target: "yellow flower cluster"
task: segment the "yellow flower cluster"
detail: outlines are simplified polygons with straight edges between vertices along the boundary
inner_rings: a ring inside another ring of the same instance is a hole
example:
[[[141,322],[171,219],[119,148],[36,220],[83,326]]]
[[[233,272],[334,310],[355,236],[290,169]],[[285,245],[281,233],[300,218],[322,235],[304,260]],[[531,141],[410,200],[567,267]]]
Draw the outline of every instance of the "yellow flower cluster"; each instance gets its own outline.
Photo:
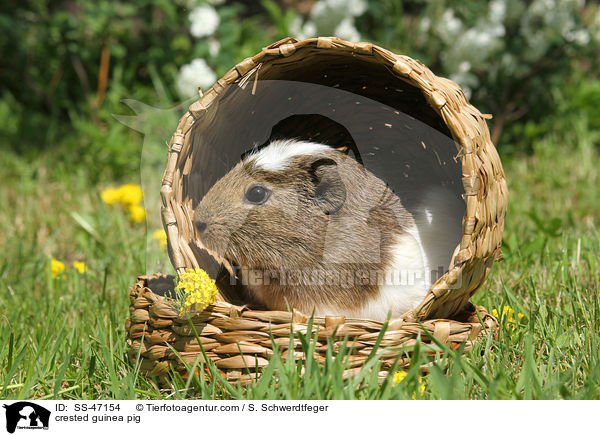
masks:
[[[407,372],[403,370],[396,372],[393,377],[392,382],[395,385],[399,384],[404,380],[407,375]],[[420,397],[424,393],[426,388],[424,383],[422,377],[419,377],[418,381],[417,392],[418,390]],[[416,392],[414,392],[413,395],[413,399],[416,399]]]
[[[87,268],[84,262],[78,261],[74,261],[73,263],[73,267],[81,274],[82,274],[87,271]]]
[[[121,205],[128,211],[130,220],[134,222],[143,222],[146,216],[146,210],[139,204],[143,198],[143,192],[141,186],[134,184],[126,184],[116,188],[108,188],[102,191],[100,195],[103,202],[109,206],[117,205]]]
[[[178,281],[175,289],[180,293],[183,300],[182,307],[180,314],[182,316],[190,311],[193,305],[196,311],[201,311],[215,302],[218,291],[214,280],[210,278],[208,274],[202,269],[196,268],[194,269],[189,269],[179,275]]]
[[[513,308],[505,305],[502,309],[502,319],[504,320],[506,327],[512,329],[510,330],[515,330],[517,326],[517,321],[521,321],[524,317],[524,314],[520,313],[517,313],[517,320],[514,319],[515,312]],[[492,314],[495,318],[500,319],[499,312],[495,307],[492,311]]]
[[[64,262],[60,261],[53,257],[51,257],[51,269],[52,277],[55,278],[62,276],[66,268]],[[80,261],[73,261],[73,267],[81,274],[85,273],[87,270],[85,263]]]
[[[65,269],[65,264],[62,262],[52,257],[51,260],[51,265],[52,277],[55,278],[64,273]]]
[[[393,382],[394,384],[398,384],[403,381],[407,374],[406,371],[402,370],[397,372],[396,372],[393,377]]]
[[[158,229],[153,232],[153,239],[159,241],[161,250],[166,250],[167,244],[167,237],[166,232],[162,229]]]

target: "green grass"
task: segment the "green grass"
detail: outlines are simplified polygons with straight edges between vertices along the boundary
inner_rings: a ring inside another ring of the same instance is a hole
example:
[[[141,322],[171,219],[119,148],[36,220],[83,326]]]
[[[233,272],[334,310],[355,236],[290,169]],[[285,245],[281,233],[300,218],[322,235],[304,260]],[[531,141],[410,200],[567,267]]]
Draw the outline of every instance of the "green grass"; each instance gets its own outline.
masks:
[[[379,363],[374,355],[360,374],[343,381],[344,359],[331,356],[323,367],[308,359],[303,369],[294,361],[275,356],[261,381],[244,388],[231,386],[218,377],[210,382],[173,377],[171,390],[160,390],[125,362],[125,321],[128,315],[128,290],[137,275],[145,271],[146,226],[129,222],[124,211],[105,207],[98,197],[102,189],[117,182],[95,182],[107,172],[92,167],[93,179],[84,165],[66,166],[50,152],[28,159],[3,150],[0,178],[0,233],[2,240],[0,265],[0,398],[116,399],[219,398],[276,399],[412,399],[520,399],[600,399],[600,310],[599,306],[600,194],[598,135],[575,126],[568,141],[551,138],[540,139],[532,156],[514,155],[503,159],[510,190],[510,205],[505,227],[504,261],[497,263],[485,285],[473,299],[491,310],[508,305],[525,316],[515,329],[503,326],[497,339],[488,338],[465,355],[448,350],[447,358],[424,377],[425,391],[420,394],[417,366],[428,359],[422,348],[414,350],[413,365],[404,381],[395,385],[390,378],[378,384],[376,374]],[[51,255],[66,263],[65,279],[53,278],[49,268]],[[80,275],[71,265],[74,260],[85,261],[89,271]],[[152,256],[162,255],[157,243],[151,241]],[[114,139],[132,140],[130,136],[123,134]],[[310,348],[312,341],[307,336],[305,346]],[[118,182],[137,182],[134,178]]]

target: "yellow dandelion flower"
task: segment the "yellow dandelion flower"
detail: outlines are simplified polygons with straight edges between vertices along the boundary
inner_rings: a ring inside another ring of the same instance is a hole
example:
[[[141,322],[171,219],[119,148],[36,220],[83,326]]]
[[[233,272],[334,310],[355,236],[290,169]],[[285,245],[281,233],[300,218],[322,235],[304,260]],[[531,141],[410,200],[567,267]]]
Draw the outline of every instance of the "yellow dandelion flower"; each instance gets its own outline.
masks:
[[[218,291],[214,280],[210,278],[206,271],[199,268],[189,269],[179,275],[178,282],[175,289],[183,294],[183,307],[180,313],[182,316],[186,313],[194,306],[196,311],[202,311],[215,302]]]
[[[108,205],[111,206],[117,204],[127,207],[137,205],[143,200],[143,190],[139,185],[133,184],[126,184],[116,188],[108,188],[103,190],[100,195],[101,199]]]
[[[142,206],[135,204],[128,207],[129,215],[129,217],[131,221],[138,223],[143,222],[146,216],[146,212],[144,208]]]
[[[162,229],[158,229],[153,232],[153,239],[159,241],[161,250],[166,250],[167,246],[167,237],[166,232]]]
[[[52,257],[51,260],[51,265],[52,277],[55,278],[64,273],[65,269],[65,264],[62,262]]]
[[[118,192],[119,202],[125,206],[129,206],[130,207],[136,205],[142,201],[143,197],[143,190],[139,185],[135,184],[126,184],[118,187]]]
[[[87,268],[84,262],[78,261],[74,261],[73,263],[73,267],[81,274],[85,273],[87,270]]]
[[[104,189],[101,193],[100,196],[103,202],[109,206],[111,206],[119,202],[120,195],[118,190],[114,188],[106,188],[108,189]]]
[[[407,373],[406,371],[402,370],[397,372],[396,372],[393,377],[393,384],[399,384],[406,377]]]
[[[503,317],[509,320],[513,319],[515,312],[513,308],[506,305],[502,307],[502,317]],[[501,317],[500,316],[499,312],[495,307],[492,311],[492,315],[497,318]],[[518,312],[517,316],[519,320],[524,317],[524,315]]]
[[[512,318],[512,317],[514,314],[514,309],[511,308],[513,307],[508,306],[504,306],[503,309],[503,315],[507,315],[509,317],[507,318]]]
[[[395,373],[392,380],[393,385],[396,385],[402,382],[406,377],[407,376],[407,372],[403,370],[402,370]],[[425,391],[426,387],[421,376],[418,379],[418,384],[415,392],[413,392],[412,398],[416,400],[416,397],[417,391],[421,397]]]
[[[516,330],[517,326],[517,322],[522,320],[525,315],[520,312],[516,314],[516,320],[514,316],[515,312],[513,308],[506,305],[502,307],[502,313],[501,317],[499,316],[499,312],[496,308],[492,310],[492,315],[498,319],[500,319],[502,317],[505,328],[512,332],[512,331]]]

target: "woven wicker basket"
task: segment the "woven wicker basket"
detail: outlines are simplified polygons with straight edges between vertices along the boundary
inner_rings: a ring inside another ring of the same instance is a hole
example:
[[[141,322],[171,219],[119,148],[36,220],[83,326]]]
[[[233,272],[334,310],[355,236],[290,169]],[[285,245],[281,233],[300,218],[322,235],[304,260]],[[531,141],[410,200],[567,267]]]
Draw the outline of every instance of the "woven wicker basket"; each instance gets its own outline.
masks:
[[[461,240],[453,255],[447,272],[435,282],[420,305],[400,318],[390,321],[380,346],[390,347],[382,358],[382,369],[389,368],[398,355],[401,346],[409,345],[419,338],[428,343],[430,335],[443,343],[455,346],[465,343],[467,351],[476,339],[497,328],[497,321],[482,307],[474,307],[468,300],[484,282],[495,260],[499,255],[508,195],[501,162],[490,138],[484,115],[468,103],[462,91],[454,82],[436,76],[420,62],[369,43],[353,43],[330,37],[321,37],[300,41],[290,38],[275,43],[235,66],[195,103],[182,118],[170,142],[168,160],[161,191],[163,223],[167,233],[170,259],[177,272],[206,265],[206,257],[194,245],[192,196],[194,179],[190,179],[194,156],[194,138],[205,125],[203,121],[230,85],[255,79],[260,70],[261,79],[288,79],[317,83],[319,75],[310,74],[314,70],[334,72],[339,64],[351,65],[335,81],[345,83],[352,91],[352,70],[368,72],[370,98],[392,105],[454,138],[461,165],[466,207]],[[256,370],[268,364],[273,342],[284,348],[288,346],[291,331],[306,332],[308,317],[302,313],[250,309],[242,304],[231,304],[231,296],[223,295],[204,312],[191,314],[198,335],[190,328],[189,319],[180,317],[164,295],[173,286],[172,277],[155,275],[139,277],[130,294],[131,316],[127,323],[131,359],[141,358],[141,370],[150,376],[162,376],[172,368],[185,373],[185,362],[210,358],[229,380],[242,382],[254,379]],[[360,367],[372,349],[382,327],[380,322],[331,316],[314,320],[313,329],[318,330],[317,360],[325,357],[328,336],[338,344],[346,338],[353,344],[354,357],[350,362],[350,369]],[[410,102],[391,102],[381,82],[402,87]]]

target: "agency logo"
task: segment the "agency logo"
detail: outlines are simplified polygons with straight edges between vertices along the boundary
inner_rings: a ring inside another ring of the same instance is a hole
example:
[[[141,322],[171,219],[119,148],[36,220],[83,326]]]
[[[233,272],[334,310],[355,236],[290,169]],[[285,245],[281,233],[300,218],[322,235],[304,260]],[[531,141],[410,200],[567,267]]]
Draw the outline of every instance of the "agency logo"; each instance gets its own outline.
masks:
[[[30,402],[22,401],[8,405],[4,405],[6,417],[6,428],[9,433],[14,433],[16,429],[25,429],[29,430],[40,429],[48,430],[51,411],[41,406]]]

